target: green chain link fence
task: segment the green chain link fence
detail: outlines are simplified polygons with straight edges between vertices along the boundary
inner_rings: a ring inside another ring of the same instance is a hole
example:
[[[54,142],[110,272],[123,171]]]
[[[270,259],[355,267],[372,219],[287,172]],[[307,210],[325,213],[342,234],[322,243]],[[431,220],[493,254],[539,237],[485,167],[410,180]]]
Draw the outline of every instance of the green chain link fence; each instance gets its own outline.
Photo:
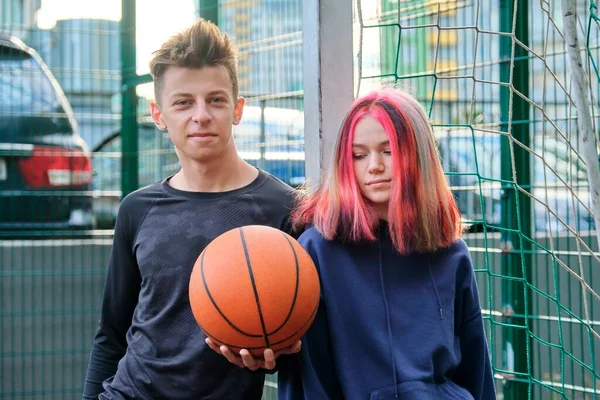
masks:
[[[598,249],[586,175],[586,166],[582,159],[573,101],[560,2],[424,0],[403,1],[383,0],[379,8],[371,2],[358,0],[356,12],[357,18],[359,92],[384,84],[400,85],[420,99],[430,114],[443,163],[463,215],[471,227],[465,239],[470,247],[476,268],[499,398],[512,399],[597,398],[599,373],[597,349],[598,339]],[[595,60],[598,54],[596,5],[578,1],[579,21],[583,28],[578,33],[586,42],[589,89],[592,94],[594,125],[598,122],[598,77]]]
[[[483,0],[464,2],[457,0],[355,1],[356,70],[359,93],[382,84],[400,84],[422,100],[433,121],[444,167],[470,231],[465,237],[475,262],[499,399],[592,399],[598,394],[598,251],[586,177],[587,168],[582,161],[559,3],[542,1]],[[39,29],[35,20],[41,1],[0,0],[0,337],[0,399],[54,399],[79,398],[96,324],[116,211],[123,194],[174,173],[179,166],[168,137],[155,130],[148,113],[149,78],[138,63],[147,27],[130,0],[119,6],[124,20],[76,18],[60,20],[50,29]],[[245,158],[295,186],[304,179],[302,76],[302,1],[215,0],[180,4],[216,22],[235,39],[240,49],[240,89],[249,104],[243,122],[235,132],[238,148]],[[598,20],[596,3],[577,3],[593,105],[594,124],[598,124]],[[22,158],[34,156],[58,171],[67,165],[68,174],[53,174],[57,187],[39,189],[19,184],[12,174]],[[48,154],[33,150],[43,142],[44,130],[59,124],[79,133],[80,139],[71,143],[61,139],[68,152]],[[276,399],[275,376],[268,377],[264,398]],[[36,51],[37,57],[18,40]]]
[[[302,95],[302,9],[300,0],[268,1],[215,1],[178,0],[156,17],[149,4],[130,0],[108,1],[100,7],[87,6],[103,17],[74,16],[67,4],[36,1],[0,0],[0,183],[0,399],[80,399],[91,344],[96,329],[113,228],[120,199],[129,192],[173,174],[180,166],[168,137],[154,127],[148,112],[153,90],[144,63],[165,38],[193,21],[199,15],[218,23],[235,41],[240,50],[239,69],[241,94],[247,99],[243,122],[234,132],[240,152],[250,163],[262,167],[294,186],[304,182]],[[48,170],[65,170],[50,176],[55,182],[36,182],[40,174],[23,175],[23,159],[35,159],[34,166],[46,165]],[[276,399],[275,376],[268,377],[264,399]],[[59,124],[67,132],[62,138],[51,134]],[[155,35],[159,22],[163,30],[172,29],[160,38]],[[48,15],[68,15],[48,25]],[[46,146],[65,147],[65,151],[47,151]],[[271,25],[273,17],[281,23]]]

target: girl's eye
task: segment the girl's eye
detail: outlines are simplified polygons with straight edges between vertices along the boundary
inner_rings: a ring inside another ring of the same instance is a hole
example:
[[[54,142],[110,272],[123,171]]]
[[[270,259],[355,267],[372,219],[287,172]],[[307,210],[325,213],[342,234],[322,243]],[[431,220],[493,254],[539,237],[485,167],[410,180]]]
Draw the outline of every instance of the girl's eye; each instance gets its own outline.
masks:
[[[387,155],[391,155],[391,150],[385,150],[384,149],[383,154]]]
[[[352,159],[358,160],[363,159],[367,156],[365,154],[361,154],[353,153],[352,157],[354,158]]]

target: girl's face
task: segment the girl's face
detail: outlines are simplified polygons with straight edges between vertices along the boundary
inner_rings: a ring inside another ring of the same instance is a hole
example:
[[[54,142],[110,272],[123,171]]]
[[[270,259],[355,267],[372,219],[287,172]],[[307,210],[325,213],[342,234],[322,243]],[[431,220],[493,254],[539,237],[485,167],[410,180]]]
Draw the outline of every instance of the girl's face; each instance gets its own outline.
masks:
[[[374,207],[381,219],[387,219],[388,204],[390,199],[392,182],[392,158],[389,139],[383,127],[378,120],[370,116],[366,116],[358,122],[355,128],[352,151],[354,170],[358,185],[362,194]]]

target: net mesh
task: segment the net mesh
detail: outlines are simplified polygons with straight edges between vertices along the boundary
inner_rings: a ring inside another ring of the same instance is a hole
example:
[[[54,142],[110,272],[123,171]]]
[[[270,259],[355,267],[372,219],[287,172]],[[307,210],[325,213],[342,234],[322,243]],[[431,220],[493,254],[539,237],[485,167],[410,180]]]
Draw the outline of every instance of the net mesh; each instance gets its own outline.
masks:
[[[560,2],[479,0],[471,1],[446,0],[376,1],[356,0],[355,5],[355,88],[358,95],[383,85],[399,86],[416,96],[422,103],[431,118],[442,162],[469,231],[465,236],[474,260],[499,398],[596,398],[598,382],[598,356],[595,349],[599,339],[598,252],[586,165],[583,159],[571,78]],[[581,1],[576,3],[581,51],[588,78],[587,87],[592,100],[593,128],[598,124],[598,21],[596,4]]]

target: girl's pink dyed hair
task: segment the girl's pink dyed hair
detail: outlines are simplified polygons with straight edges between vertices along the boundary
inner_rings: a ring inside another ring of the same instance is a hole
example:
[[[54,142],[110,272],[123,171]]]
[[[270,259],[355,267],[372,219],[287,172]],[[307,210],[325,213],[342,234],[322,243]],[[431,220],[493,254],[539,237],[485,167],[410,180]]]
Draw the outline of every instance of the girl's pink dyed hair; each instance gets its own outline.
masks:
[[[354,172],[352,153],[352,145],[356,123],[366,116],[371,116],[379,121],[389,136],[392,155],[393,179],[388,214],[389,231],[395,248],[402,254],[414,252],[432,252],[449,246],[460,236],[462,229],[460,214],[454,198],[445,178],[431,127],[425,111],[415,98],[400,90],[388,88],[372,92],[355,100],[345,118],[339,132],[331,167],[320,188],[313,195],[303,194],[292,216],[296,227],[311,223],[325,238],[354,242],[375,240],[379,222],[375,211],[361,193]]]

